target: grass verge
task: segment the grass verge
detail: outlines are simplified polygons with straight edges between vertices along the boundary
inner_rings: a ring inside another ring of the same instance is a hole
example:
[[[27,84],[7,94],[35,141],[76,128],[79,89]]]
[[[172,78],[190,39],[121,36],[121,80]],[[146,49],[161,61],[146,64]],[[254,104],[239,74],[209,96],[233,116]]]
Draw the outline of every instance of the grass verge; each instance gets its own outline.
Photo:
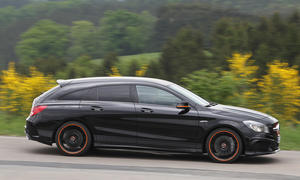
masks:
[[[7,135],[18,136],[22,136],[26,135],[24,133],[25,117],[12,115],[8,115],[3,113],[0,113],[0,135]]]
[[[280,128],[281,138],[280,148],[283,150],[300,150],[300,127],[298,124],[298,127],[281,126]]]

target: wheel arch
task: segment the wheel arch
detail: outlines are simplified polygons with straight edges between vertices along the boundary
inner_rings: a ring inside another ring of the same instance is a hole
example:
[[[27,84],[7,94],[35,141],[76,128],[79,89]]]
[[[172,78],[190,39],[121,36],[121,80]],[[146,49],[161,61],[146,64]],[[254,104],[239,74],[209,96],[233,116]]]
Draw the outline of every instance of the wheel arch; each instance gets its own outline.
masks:
[[[60,121],[59,121],[54,131],[53,130],[52,138],[51,138],[53,143],[55,143],[55,137],[58,130],[62,125],[68,122],[72,122],[71,121],[80,123],[84,125],[89,131],[91,135],[92,145],[94,142],[94,134],[92,130],[88,124],[89,123],[87,123],[84,121],[80,119],[68,119],[70,120]]]
[[[238,127],[235,126],[231,124],[225,123],[227,124],[220,124],[209,128],[204,135],[204,137],[202,141],[203,146],[202,147],[202,152],[205,153],[206,153],[206,142],[208,137],[210,133],[217,129],[222,128],[226,128],[231,129],[237,133],[240,137],[242,141],[242,145],[243,149],[242,154],[244,154],[245,148],[245,139],[243,134]]]

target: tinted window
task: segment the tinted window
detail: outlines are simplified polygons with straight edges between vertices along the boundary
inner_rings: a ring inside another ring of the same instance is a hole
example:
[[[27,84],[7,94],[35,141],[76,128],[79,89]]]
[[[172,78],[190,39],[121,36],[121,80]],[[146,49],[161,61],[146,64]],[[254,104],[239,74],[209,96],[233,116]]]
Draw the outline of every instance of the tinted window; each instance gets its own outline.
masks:
[[[208,102],[204,99],[198,96],[192,92],[178,85],[174,84],[173,84],[169,86],[170,88],[192,100],[198,104],[205,106],[209,105],[209,102]]]
[[[175,106],[176,104],[181,102],[181,99],[180,99],[174,95],[166,91],[161,89],[148,86],[138,86],[140,85],[136,86],[137,90],[139,103],[155,104],[162,105],[166,105]]]
[[[65,95],[60,98],[62,100],[89,100],[93,101],[95,100],[96,102],[97,98],[97,88],[88,88],[90,89],[85,89],[76,91],[71,93],[69,93]]]
[[[130,97],[130,86],[128,85],[114,85],[110,86],[103,86],[99,88],[99,95],[100,101],[115,101],[126,102],[130,102],[132,101]]]

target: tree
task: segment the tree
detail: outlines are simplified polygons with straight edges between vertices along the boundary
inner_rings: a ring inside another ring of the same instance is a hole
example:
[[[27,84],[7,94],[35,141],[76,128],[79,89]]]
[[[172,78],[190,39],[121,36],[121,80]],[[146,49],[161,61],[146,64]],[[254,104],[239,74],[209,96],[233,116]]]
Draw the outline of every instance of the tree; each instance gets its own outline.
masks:
[[[2,27],[4,27],[8,25],[10,23],[16,20],[17,19],[17,15],[16,8],[15,8],[11,6],[7,6],[9,7],[1,8],[0,9],[0,23]]]
[[[100,51],[96,36],[96,28],[92,22],[86,21],[74,21],[70,31],[71,45],[71,46],[68,50],[68,54],[69,58],[74,59],[78,57],[83,55],[87,55],[94,58],[99,57],[99,53]]]
[[[232,18],[239,18],[244,20],[242,21],[250,21],[257,18],[251,16],[240,13],[238,11],[227,9],[222,9],[217,6],[211,6],[207,4],[199,3],[193,1],[189,3],[181,2],[183,3],[170,3],[166,5],[159,8],[157,14],[157,22],[154,30],[155,35],[154,37],[156,45],[156,49],[160,48],[168,39],[176,35],[177,32],[182,28],[189,26],[200,31],[207,36],[204,36],[204,43],[205,47],[210,47],[211,43],[211,39],[210,35],[213,30],[213,25],[220,19],[225,17]],[[222,3],[223,1],[218,3]],[[208,1],[211,2],[211,0]]]
[[[298,54],[299,45],[298,40],[299,42],[299,26],[292,23],[293,19],[298,19],[292,16],[290,21],[283,20],[279,14],[275,13],[273,16],[268,19],[266,18],[261,19],[260,23],[249,33],[250,44],[251,50],[253,53],[253,58],[256,59],[256,63],[260,68],[257,75],[261,76],[266,74],[268,69],[267,64],[271,63],[275,59],[281,59],[287,61],[291,65],[295,65],[295,60]]]
[[[40,71],[46,74],[54,75],[59,71],[65,68],[67,63],[64,57],[58,57],[50,55],[48,55],[50,56],[44,59],[35,59],[33,66],[37,68]],[[26,65],[23,67],[27,67]]]
[[[152,29],[155,19],[153,16],[146,12],[139,14],[134,13],[123,10],[119,10],[117,11],[107,11],[103,17],[100,22],[100,28],[99,32],[101,47],[105,53],[113,51],[121,55],[130,54],[140,53],[144,51],[147,46],[147,43],[151,35]]]
[[[146,77],[159,78],[163,78],[162,76],[161,67],[159,63],[159,62],[153,60],[149,63],[148,68],[148,69],[145,75]]]
[[[286,38],[284,38],[285,42],[285,46],[283,51],[283,55],[284,59],[287,59],[287,62],[291,65],[298,65],[298,69],[300,69],[300,50],[299,52],[300,46],[300,17],[297,11],[296,11],[289,17],[289,21],[287,29]]]
[[[56,74],[56,77],[59,78],[65,78],[70,79],[75,78],[90,77],[94,75],[96,70],[95,65],[91,62],[91,58],[89,56],[85,55],[78,57],[77,59],[67,64],[66,68],[65,68]]]
[[[234,19],[222,19],[216,24],[213,35],[213,45],[211,49],[212,53],[217,65],[222,66],[223,69],[228,69],[228,64],[225,60],[234,53],[247,53],[251,52],[256,60],[256,65],[260,67],[257,73],[258,77],[267,73],[267,64],[272,62],[275,59],[282,59],[289,63],[290,66],[297,64],[298,60],[300,44],[300,29],[299,16],[296,12],[289,17],[288,20],[284,20],[277,12],[271,18],[261,18],[260,22],[256,25],[251,25],[247,23],[237,21]]]
[[[32,2],[31,0],[1,0],[0,4],[0,8],[10,6],[21,7]]]
[[[209,72],[206,70],[199,70],[201,71],[196,71],[188,75],[182,79],[183,85],[188,89],[207,100],[215,102],[224,104],[237,105],[241,104],[241,100],[237,98],[236,94],[240,93],[239,92],[239,88],[243,82],[235,80],[234,75],[228,72],[226,73],[221,74],[218,72]]]
[[[220,71],[216,70],[212,72],[205,70],[196,71],[186,76],[182,79],[183,85],[187,88],[191,90],[200,96],[208,100],[213,101],[224,104],[237,105],[246,105],[244,93],[247,92],[251,88],[253,88],[252,84],[256,82],[256,79],[252,77],[254,77],[258,67],[253,65],[255,61],[249,60],[251,56],[250,54],[242,54],[234,53],[231,58],[227,59],[229,66],[229,71]]]
[[[68,33],[69,31],[67,26],[62,25],[58,24],[53,21],[49,20],[41,20],[28,30],[22,34],[21,39],[17,44],[16,51],[21,63],[27,66],[37,65],[37,61],[39,63],[43,63],[51,60],[52,59],[59,59],[60,61],[64,61],[69,41],[68,38]],[[59,64],[62,62],[58,62]]]
[[[162,70],[166,79],[175,82],[179,82],[181,78],[185,76],[188,73],[201,69],[209,67],[209,63],[203,53],[202,36],[200,32],[196,30],[188,28],[184,28],[179,31],[174,38],[170,39],[165,45],[162,51],[162,55],[160,59],[161,67],[162,65]]]
[[[220,66],[224,69],[228,69],[228,64],[226,60],[227,59],[234,53],[245,53],[249,52],[248,32],[251,27],[247,22],[243,22],[235,21],[232,19],[227,19],[223,18],[216,23],[213,34],[213,40],[212,51],[216,66]]]
[[[106,76],[115,72],[112,71],[112,67],[116,68],[115,67],[115,64],[119,61],[118,56],[116,53],[112,52],[111,52],[109,53],[108,53],[104,56],[102,64],[101,63],[99,70],[95,73],[98,75],[102,76]]]
[[[139,65],[137,61],[136,60],[132,60],[130,63],[129,68],[127,74],[129,76],[136,76],[136,71],[138,71],[139,67]]]

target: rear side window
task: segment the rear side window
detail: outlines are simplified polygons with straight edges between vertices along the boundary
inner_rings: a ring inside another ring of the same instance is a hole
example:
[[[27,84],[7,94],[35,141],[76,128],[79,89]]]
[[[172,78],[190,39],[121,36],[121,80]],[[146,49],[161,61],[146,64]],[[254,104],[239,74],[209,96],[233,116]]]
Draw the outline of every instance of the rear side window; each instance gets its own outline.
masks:
[[[88,88],[90,89],[77,90],[79,91],[72,92],[62,96],[62,97],[58,98],[61,100],[84,100],[97,101],[97,88]]]
[[[100,101],[111,101],[128,102],[132,102],[132,100],[130,94],[130,86],[128,85],[113,85],[109,86],[105,86],[99,87],[99,97]]]
[[[49,96],[51,96],[54,92],[60,88],[60,86],[56,86],[52,88],[51,89],[43,93],[35,99],[35,103],[37,103],[44,100],[45,99]]]

